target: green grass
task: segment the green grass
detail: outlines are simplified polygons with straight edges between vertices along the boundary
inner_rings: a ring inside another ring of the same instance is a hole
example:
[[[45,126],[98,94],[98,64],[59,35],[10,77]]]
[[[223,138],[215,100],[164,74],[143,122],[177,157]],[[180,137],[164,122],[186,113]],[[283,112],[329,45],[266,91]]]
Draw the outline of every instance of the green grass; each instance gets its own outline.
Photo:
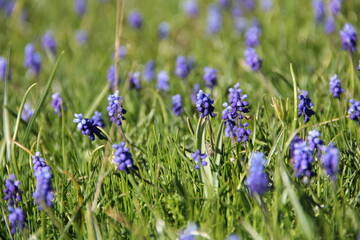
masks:
[[[7,18],[1,12],[0,53],[11,61],[12,81],[0,84],[2,110],[0,128],[0,185],[4,186],[5,178],[15,172],[21,184],[23,200],[20,205],[27,215],[27,226],[24,232],[17,233],[13,238],[66,239],[176,239],[180,230],[190,222],[197,222],[201,239],[223,239],[233,232],[245,239],[355,239],[360,230],[360,130],[355,122],[347,118],[348,101],[351,97],[359,100],[360,87],[359,76],[354,65],[359,57],[358,50],[351,59],[348,52],[342,51],[339,34],[326,35],[322,27],[314,23],[310,1],[296,1],[274,0],[274,8],[266,14],[259,10],[246,14],[247,19],[258,18],[263,30],[257,50],[263,61],[262,73],[254,73],[244,64],[244,36],[234,33],[230,12],[225,10],[222,31],[213,37],[204,34],[207,2],[202,0],[199,18],[189,19],[183,14],[178,1],[140,0],[126,2],[121,44],[127,46],[128,54],[119,64],[120,90],[127,113],[122,129],[111,125],[106,115],[107,96],[112,93],[106,79],[107,70],[112,63],[116,21],[116,0],[102,4],[97,1],[89,1],[87,14],[81,19],[73,13],[73,1],[24,1],[18,0],[13,17]],[[326,176],[318,158],[314,162],[315,175],[307,185],[295,177],[289,154],[289,144],[296,133],[305,138],[311,129],[319,130],[325,143],[334,142],[340,153],[339,173],[335,184]],[[252,134],[248,143],[236,143],[223,135],[223,125],[221,119],[222,105],[227,99],[227,89],[239,81],[251,107],[249,123]],[[39,211],[32,198],[35,185],[30,154],[23,149],[28,149],[33,153],[40,151],[53,172],[54,208]],[[261,198],[251,196],[245,184],[252,151],[263,151],[267,158],[266,170],[271,180],[269,191]],[[129,71],[142,71],[145,64],[150,59],[156,60],[156,71],[167,70],[170,75],[170,91],[162,92],[156,91],[156,81],[143,82],[141,91],[129,89],[125,80]],[[73,121],[73,113],[83,113],[90,118],[95,110],[102,111],[106,125],[104,129],[111,141],[97,140],[92,142],[78,131]],[[205,92],[211,93],[215,101],[216,118],[201,121],[190,98],[193,83],[200,83]],[[117,170],[112,161],[112,143],[127,141],[139,170],[136,174],[126,174]],[[38,77],[30,77],[23,66],[24,48],[28,42],[34,42],[43,57],[43,69]],[[314,104],[315,115],[306,126],[302,117],[296,118],[297,98],[300,89],[306,89]],[[344,1],[342,13],[336,18],[338,32],[347,21],[360,30],[357,14],[360,10],[359,1]],[[197,65],[187,80],[181,80],[173,74],[177,55],[194,56]],[[53,29],[59,46],[56,58],[50,59],[41,48],[41,36],[49,29]],[[144,28],[136,32],[126,24],[126,17],[132,8],[138,8],[144,17]],[[204,86],[202,76],[205,65],[218,69],[218,86],[212,91]],[[333,99],[329,91],[328,79],[337,72],[345,91],[341,100]],[[1,194],[0,239],[12,239],[8,229],[7,206]],[[208,153],[208,166],[196,171],[190,154],[199,148]],[[61,91],[66,109],[61,117],[55,114],[51,106],[51,93]],[[179,118],[171,112],[171,95],[182,94],[185,113]],[[160,41],[157,37],[157,25],[166,19],[171,25],[170,38]],[[28,123],[18,118],[25,102],[30,103],[36,113]],[[81,28],[89,31],[89,43],[80,47],[74,40],[74,33]],[[28,10],[29,21],[26,26],[20,24],[19,18],[22,7]]]

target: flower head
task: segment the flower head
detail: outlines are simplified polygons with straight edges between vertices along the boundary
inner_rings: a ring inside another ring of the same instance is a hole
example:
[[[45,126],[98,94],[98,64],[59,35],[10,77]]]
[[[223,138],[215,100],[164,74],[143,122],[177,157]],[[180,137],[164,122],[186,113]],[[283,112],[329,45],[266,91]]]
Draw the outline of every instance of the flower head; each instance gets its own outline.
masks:
[[[7,201],[8,201],[8,207],[14,207],[15,203],[20,201],[22,200],[21,195],[22,192],[21,191],[19,187],[20,183],[20,181],[18,180],[16,180],[16,176],[13,174],[11,174],[8,179],[5,179],[4,200]]]
[[[341,10],[342,0],[330,0],[329,5],[329,7],[333,15],[337,15]]]
[[[175,115],[180,116],[181,114],[184,110],[182,104],[182,98],[180,94],[179,94],[172,96],[172,110]]]
[[[340,81],[341,81],[336,74],[334,76],[330,78],[330,90],[332,94],[334,97],[335,98],[340,98],[340,95],[345,91],[343,90],[345,89],[341,88]]]
[[[355,29],[351,24],[347,23],[346,23],[343,28],[340,32],[341,39],[342,43],[342,46],[343,50],[348,50],[352,53],[354,53],[356,51],[357,43],[357,34]]]
[[[167,91],[169,88],[169,77],[167,72],[165,71],[160,71],[157,76],[157,89],[159,89],[161,91]]]
[[[136,10],[132,10],[129,15],[127,20],[129,25],[135,29],[141,29],[141,28],[143,24],[143,19],[141,14],[138,10],[134,9]]]
[[[130,88],[133,88],[137,90],[141,89],[141,83],[140,76],[140,72],[136,72],[132,74],[130,73],[129,72],[130,82],[129,80],[130,84]]]
[[[200,150],[198,149],[193,153],[192,152],[191,156],[195,162],[196,166],[195,164],[195,169],[199,169],[200,167],[199,163],[200,164],[203,166],[206,166],[207,164],[207,162],[205,161],[201,161],[206,158],[207,158],[207,155],[205,154],[201,154]]]
[[[256,24],[252,24],[247,30],[245,34],[245,43],[247,47],[253,48],[259,45],[260,44],[259,37],[261,33],[261,30],[258,24],[254,23]]]
[[[181,231],[180,230],[179,236],[179,240],[193,240],[197,239],[194,237],[197,235],[198,227],[195,223],[191,222],[186,226],[186,228]]]
[[[8,64],[6,58],[5,58],[1,56],[0,57],[0,79],[3,81],[5,81],[6,77],[7,74],[7,80],[11,79],[11,72],[9,68],[8,69]]]
[[[42,38],[42,45],[43,49],[44,49],[54,55],[56,54],[56,48],[57,46],[56,41],[51,31],[49,31],[45,33]]]
[[[107,79],[109,83],[109,84],[112,88],[115,87],[116,82],[115,79],[115,66],[113,65],[111,65],[107,72]],[[118,80],[120,80],[119,77]],[[119,84],[119,81],[118,82]]]
[[[61,109],[63,104],[63,100],[61,96],[60,97],[60,92],[57,92],[52,95],[52,106],[54,110],[54,112],[60,116],[62,115],[62,111]]]
[[[75,33],[75,38],[77,42],[81,45],[85,45],[88,41],[88,32],[85,30],[81,30],[83,29],[79,30]]]
[[[219,32],[221,28],[222,22],[222,15],[220,10],[217,5],[213,4],[208,7],[207,18],[207,32],[211,34],[215,34]]]
[[[209,67],[205,67],[204,70],[203,80],[205,81],[205,85],[210,88],[214,88],[217,84],[217,70]]]
[[[214,109],[213,105],[212,105],[214,102],[214,100],[210,98],[210,94],[204,93],[203,90],[199,90],[199,91],[197,94],[197,100],[196,105],[197,109],[200,113],[200,117],[204,117],[210,115],[211,117],[215,117],[216,114],[213,113]]]
[[[144,79],[147,81],[148,81],[152,80],[155,76],[155,62],[151,60],[150,61],[149,60],[145,66],[143,74]]]
[[[350,115],[350,119],[351,119],[357,122],[359,127],[360,127],[360,101],[356,101],[355,99],[351,99],[349,102],[351,105],[348,110],[348,112]]]
[[[315,113],[311,108],[314,106],[310,98],[306,95],[308,94],[300,94],[299,96],[300,102],[298,105],[298,117],[301,117],[299,116],[304,115],[304,122],[307,123],[310,119],[311,116],[315,114]]]
[[[176,64],[175,73],[179,78],[186,79],[191,70],[187,60],[184,56],[178,56],[176,60]]]
[[[103,114],[97,111],[95,111],[93,116],[92,117],[93,122],[94,120],[94,125],[96,125],[102,128],[104,128],[105,125],[103,121],[102,115]]]
[[[162,22],[159,24],[158,31],[158,35],[160,39],[163,39],[168,37],[170,30],[170,24],[167,22]]]
[[[322,148],[323,152],[322,156],[321,157],[321,161],[326,172],[328,176],[329,176],[334,180],[336,179],[336,175],[338,171],[339,157],[339,153],[338,149],[333,145],[335,144],[330,144],[329,146],[325,146]]]
[[[30,106],[29,104],[25,103],[23,111],[21,117],[21,119],[25,121],[26,122],[30,119],[33,114],[33,110]]]
[[[324,20],[325,14],[325,5],[323,1],[324,0],[313,0],[313,9],[316,22],[322,22]]]
[[[100,130],[96,127],[99,126],[95,124],[93,119],[83,118],[83,115],[81,114],[74,114],[75,118],[72,122],[77,123],[77,127],[82,133],[84,135],[88,136],[88,137],[91,141],[95,140],[95,135],[101,139],[107,139],[106,137],[102,135]]]
[[[257,194],[261,196],[262,195],[267,191],[268,187],[269,180],[267,175],[264,170],[264,166],[266,162],[266,160],[264,157],[264,153],[260,152],[253,152],[251,158],[251,165],[249,171],[248,176],[246,180],[246,185],[249,189],[252,195],[256,195]]]
[[[30,43],[26,45],[25,50],[25,57],[24,66],[29,69],[30,72],[37,75],[40,73],[42,61],[41,55],[37,52],[35,50],[35,46],[32,44]]]
[[[85,14],[87,6],[87,4],[86,0],[74,0],[74,7],[75,13],[79,16],[83,16]]]
[[[193,17],[197,16],[199,11],[199,7],[197,1],[198,0],[184,0],[183,3],[183,9],[186,14],[191,17]]]
[[[336,29],[335,20],[333,17],[334,16],[328,16],[325,21],[325,26],[324,26],[326,33],[330,34],[334,32],[335,32]]]
[[[129,170],[135,170],[139,169],[133,164],[133,160],[132,155],[128,147],[125,147],[125,142],[121,142],[118,144],[113,144],[113,146],[112,146],[115,150],[113,162],[118,165],[118,170],[128,173],[131,171]]]
[[[312,171],[312,164],[314,159],[313,158],[312,151],[305,141],[303,141],[295,144],[294,143],[293,161],[294,159],[295,176],[298,177],[304,177],[304,182],[307,182],[310,177],[314,175]]]
[[[319,138],[320,136],[320,132],[316,130],[310,130],[308,134],[308,141],[309,147],[311,150],[312,151],[318,150],[319,149],[322,144],[323,146],[323,141]]]
[[[10,208],[9,212],[10,212],[8,219],[9,219],[10,225],[10,230],[12,235],[16,235],[14,234],[18,231],[16,230],[19,229],[22,231],[25,228],[26,218],[24,211],[20,208]]]
[[[262,64],[262,59],[260,59],[254,48],[246,48],[244,54],[245,57],[245,61],[250,68],[254,71],[258,71],[260,68]]]
[[[112,96],[111,94],[108,98],[109,103],[107,108],[108,114],[109,118],[110,116],[110,121],[117,124],[119,126],[123,125],[122,124],[122,120],[125,120],[125,117],[123,116],[126,112],[126,110],[122,107],[122,103],[121,102],[122,98],[123,97],[119,96],[119,93],[117,89],[116,91]]]

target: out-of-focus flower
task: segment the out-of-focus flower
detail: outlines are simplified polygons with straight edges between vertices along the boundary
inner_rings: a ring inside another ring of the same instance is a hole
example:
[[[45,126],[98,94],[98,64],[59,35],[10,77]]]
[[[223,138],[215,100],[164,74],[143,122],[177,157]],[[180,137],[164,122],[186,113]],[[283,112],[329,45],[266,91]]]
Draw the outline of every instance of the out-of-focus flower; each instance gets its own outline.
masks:
[[[155,62],[151,60],[150,61],[149,60],[145,66],[143,74],[144,79],[147,81],[148,81],[152,80],[155,76]]]
[[[214,88],[217,84],[217,70],[209,67],[205,67],[204,70],[203,80],[205,81],[205,85],[210,88]]]
[[[333,15],[336,16],[341,10],[342,0],[330,0],[329,3],[329,7]]]
[[[321,161],[326,172],[328,176],[330,176],[332,180],[335,180],[336,179],[336,175],[338,171],[339,157],[339,153],[338,149],[333,145],[335,144],[330,144],[329,146],[325,146],[322,148],[323,152],[323,153],[321,156]]]
[[[75,13],[79,16],[83,16],[85,14],[87,6],[87,1],[85,0],[74,0],[74,7]]]
[[[52,95],[52,106],[54,110],[54,112],[60,116],[62,115],[61,108],[62,110],[63,104],[63,100],[61,96],[60,97],[60,92],[57,92]]]
[[[33,111],[29,104],[25,103],[21,117],[21,119],[27,122],[33,114]]]
[[[160,71],[157,76],[157,89],[159,89],[161,91],[167,91],[169,88],[169,77],[167,72],[165,71]]]
[[[309,178],[315,174],[312,171],[312,164],[314,159],[311,150],[305,141],[301,142],[294,145],[294,153],[293,158],[294,162],[295,176],[298,177],[304,177],[304,182],[308,182]]]
[[[85,45],[88,41],[88,32],[84,30],[78,30],[75,34],[75,38],[77,42],[81,45]]]
[[[250,68],[254,71],[258,71],[260,68],[262,64],[262,59],[260,59],[254,48],[246,48],[244,53],[245,57],[245,61]]]
[[[314,14],[316,22],[323,22],[325,17],[325,5],[323,1],[324,0],[314,0],[312,1]]]
[[[56,53],[56,48],[57,46],[56,41],[54,37],[52,32],[50,31],[49,31],[45,33],[42,38],[42,46],[45,50],[50,52],[51,54],[55,55]]]
[[[221,28],[222,22],[222,15],[220,10],[217,5],[213,4],[208,7],[207,20],[207,32],[211,34],[215,34],[219,32]]]
[[[320,132],[316,130],[310,130],[308,134],[308,140],[309,148],[314,152],[315,150],[319,150],[320,146],[323,145],[323,141],[320,138]]]
[[[172,110],[175,115],[180,116],[181,114],[184,110],[182,104],[182,98],[180,94],[177,94],[172,97]]]
[[[246,185],[249,189],[252,195],[256,195],[256,194],[261,196],[267,191],[268,187],[269,180],[267,175],[264,170],[264,166],[266,162],[266,160],[264,157],[264,153],[260,152],[253,152],[251,158],[251,163],[247,179],[246,180]]]
[[[185,79],[186,79],[190,72],[190,68],[187,59],[183,56],[178,56],[176,60],[175,74],[180,78]]]
[[[198,0],[184,0],[183,3],[183,9],[186,14],[191,17],[193,17],[197,16],[199,11],[199,7],[197,1]]]
[[[167,22],[162,22],[159,24],[158,31],[158,35],[160,39],[162,39],[167,38],[170,31],[170,24]]]
[[[196,83],[193,88],[192,91],[191,98],[191,100],[195,105],[197,101],[197,93],[198,93],[200,89],[200,85],[197,83]]]
[[[130,81],[129,79],[130,84],[130,88],[133,88],[137,90],[141,89],[141,85],[140,72],[136,72],[132,74],[130,73],[129,72]]]
[[[350,115],[350,119],[351,119],[357,122],[359,127],[360,127],[360,101],[356,101],[355,99],[351,99],[349,102],[351,105],[348,110],[348,112]]]
[[[11,78],[11,72],[9,66],[8,68],[8,64],[6,58],[5,58],[1,56],[0,57],[0,79],[3,81],[5,81],[7,75],[7,80],[10,80]]]
[[[196,165],[195,164],[195,169],[199,169],[200,167],[199,163],[200,164],[203,166],[206,166],[207,164],[207,162],[205,161],[201,161],[207,157],[207,155],[206,154],[202,154],[200,150],[198,149],[193,153],[192,152],[191,156],[194,160]]]
[[[141,28],[143,24],[143,18],[140,12],[136,9],[134,10],[132,10],[129,15],[127,20],[129,25],[135,29],[141,29]]]
[[[346,23],[343,28],[340,32],[341,39],[342,43],[342,46],[343,50],[348,50],[352,53],[354,53],[356,51],[357,43],[357,34],[355,29],[351,24],[347,23]]]
[[[25,57],[24,66],[29,69],[28,70],[34,74],[38,75],[40,73],[42,61],[41,55],[37,52],[35,50],[35,46],[32,44],[30,43],[26,45],[25,50]]]

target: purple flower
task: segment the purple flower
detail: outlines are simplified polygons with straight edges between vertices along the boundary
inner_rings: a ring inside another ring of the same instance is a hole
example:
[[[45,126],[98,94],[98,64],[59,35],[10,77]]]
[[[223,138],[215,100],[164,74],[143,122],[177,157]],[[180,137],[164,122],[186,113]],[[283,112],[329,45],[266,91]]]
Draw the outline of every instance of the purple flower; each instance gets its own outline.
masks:
[[[205,67],[204,70],[203,80],[205,81],[205,85],[210,88],[212,89],[213,88],[217,85],[217,70],[209,67]]]
[[[333,145],[335,144],[330,144],[329,146],[325,147],[324,145],[323,149],[322,147],[323,153],[321,157],[321,161],[326,172],[328,176],[329,176],[334,180],[336,179],[336,175],[338,171],[339,157],[339,153],[338,149]]]
[[[20,229],[21,231],[25,228],[26,218],[24,211],[20,208],[10,208],[9,213],[10,213],[8,218],[10,223],[11,233],[14,236],[17,231],[17,229]]]
[[[320,132],[316,130],[310,130],[308,134],[308,141],[310,150],[314,152],[315,150],[319,150],[319,148],[323,145],[323,141],[319,138],[320,136]]]
[[[116,83],[115,82],[115,66],[113,65],[111,65],[107,72],[107,79],[109,83],[109,85],[113,88],[114,88]],[[119,80],[120,80],[118,77],[118,82],[119,84]]]
[[[248,28],[245,34],[245,42],[246,46],[253,48],[259,45],[260,43],[259,38],[261,34],[261,30],[258,24],[254,23],[253,25]]]
[[[260,59],[254,48],[246,48],[244,54],[245,57],[245,61],[250,68],[254,71],[258,71],[260,68],[262,64],[262,59]]]
[[[246,19],[242,17],[234,17],[233,20],[234,24],[234,28],[236,32],[240,33],[244,31],[246,27]]]
[[[134,9],[136,10],[132,10],[129,15],[127,20],[129,25],[135,29],[141,29],[141,28],[143,24],[143,19],[141,14],[138,10]]]
[[[37,75],[40,73],[42,61],[41,55],[37,52],[35,50],[35,46],[32,44],[30,43],[26,45],[25,50],[25,57],[24,66],[29,69],[30,72]]]
[[[140,76],[140,72],[136,72],[132,74],[130,73],[129,72],[130,81],[129,79],[130,84],[130,88],[133,88],[137,90],[141,89],[141,83]]]
[[[314,14],[316,22],[322,22],[324,21],[325,13],[325,6],[323,0],[313,0],[312,2]]]
[[[103,121],[102,115],[103,114],[97,111],[95,111],[93,116],[92,117],[93,122],[94,120],[94,125],[96,125],[102,128],[104,128],[105,125]]]
[[[74,114],[75,118],[72,122],[77,123],[77,127],[80,131],[81,129],[82,134],[88,136],[88,138],[92,141],[96,140],[95,139],[95,134],[98,138],[107,140],[107,138],[100,133],[102,132],[98,129],[96,124],[95,124],[93,119],[83,118],[83,115],[81,114]]]
[[[186,226],[186,228],[181,231],[180,230],[179,236],[179,240],[196,240],[195,236],[196,236],[198,231],[198,227],[195,223],[191,222]]]
[[[235,1],[232,8],[231,13],[233,18],[235,18],[242,17],[243,15],[243,10],[241,4],[241,2],[239,1]]]
[[[172,96],[172,111],[173,111],[175,115],[180,116],[181,114],[184,110],[182,106],[182,98],[180,94],[179,94]]]
[[[340,98],[340,96],[344,91],[343,87],[342,89],[340,83],[340,78],[339,80],[337,74],[334,75],[334,76],[330,78],[330,90],[332,94],[334,97],[335,98]]]
[[[87,4],[86,0],[74,0],[74,7],[75,13],[79,16],[83,16],[85,14],[87,6]]]
[[[221,12],[217,5],[213,4],[208,7],[207,20],[207,32],[211,34],[215,34],[219,32],[221,28],[222,22],[222,17]]]
[[[349,102],[351,105],[348,110],[348,112],[350,115],[350,119],[351,119],[357,122],[359,127],[360,127],[360,101],[356,101],[355,99],[351,99]]]
[[[200,167],[199,163],[200,164],[203,166],[206,166],[207,164],[207,162],[205,161],[201,161],[207,157],[207,155],[205,154],[201,154],[200,150],[198,149],[193,153],[192,152],[191,156],[195,162],[196,166],[195,164],[195,169],[199,169]]]
[[[186,14],[190,17],[194,17],[198,15],[199,9],[198,4],[196,0],[184,0],[183,3],[183,9]]]
[[[20,181],[18,180],[16,180],[16,176],[13,174],[11,174],[8,179],[5,179],[4,200],[7,201],[8,201],[8,207],[14,207],[16,203],[22,200],[21,195],[22,192],[21,191],[19,187],[20,183]]]
[[[199,91],[197,94],[197,100],[196,105],[197,109],[200,114],[200,117],[204,117],[209,115],[213,118],[217,115],[213,113],[214,109],[213,105],[212,105],[214,102],[214,100],[210,98],[210,94],[204,93],[203,90],[199,90]]]
[[[200,90],[200,85],[196,83],[193,88],[191,96],[191,100],[195,105],[197,101],[197,94]]]
[[[336,29],[335,22],[334,18],[332,16],[328,16],[325,21],[325,27],[324,25],[326,33],[330,34],[335,32]]]
[[[253,0],[243,0],[243,2],[245,6],[248,10],[253,11],[255,8],[255,1]]]
[[[261,6],[262,10],[266,12],[267,11],[268,11],[272,8],[273,4],[273,0],[262,0],[261,2]]]
[[[130,170],[135,170],[139,169],[133,164],[133,160],[132,155],[128,147],[125,147],[125,142],[121,142],[118,144],[113,144],[112,146],[115,150],[113,161],[114,163],[118,165],[118,170],[128,173],[130,173]]]
[[[346,23],[343,28],[340,32],[341,39],[342,43],[342,46],[343,50],[348,50],[352,53],[354,53],[356,51],[357,43],[357,34],[355,29],[351,24],[347,23]]]
[[[152,80],[155,76],[155,62],[151,60],[150,61],[149,60],[145,66],[143,74],[144,79],[147,81],[148,81]]]
[[[294,157],[295,145],[296,144],[304,142],[297,134],[292,140],[289,147],[289,154],[292,159]]]
[[[158,35],[160,39],[162,39],[167,38],[170,31],[170,24],[167,22],[162,22],[159,24],[158,31]]]
[[[252,195],[259,195],[261,196],[267,191],[268,187],[269,180],[267,175],[264,170],[264,166],[266,162],[266,160],[264,157],[264,153],[260,152],[253,152],[251,158],[251,165],[249,169],[248,176],[246,180],[246,185],[249,189]]]
[[[188,75],[190,72],[190,68],[186,58],[183,56],[178,56],[176,60],[176,64],[175,73],[179,78],[186,79]]]
[[[360,61],[359,59],[359,64],[357,68],[358,71],[360,71]]]
[[[329,7],[333,15],[336,16],[341,10],[342,0],[330,0],[329,5]]]
[[[122,101],[121,103],[122,98],[123,97],[119,96],[119,92],[117,89],[116,91],[113,95],[109,95],[108,99],[109,103],[107,109],[109,118],[110,117],[110,122],[116,123],[116,125],[121,126],[122,124],[122,120],[125,120],[125,117],[123,116],[126,112],[126,111],[122,106]]]
[[[47,51],[48,51],[54,55],[56,54],[56,45],[57,45],[54,37],[51,31],[49,31],[45,33],[42,38],[42,47]]]
[[[235,131],[236,141],[239,142],[247,142],[249,139],[249,137],[252,132],[251,130],[245,128],[249,127],[248,126],[248,123],[243,123],[245,124],[239,123],[239,127],[238,127],[233,131]]]
[[[23,111],[21,117],[21,119],[25,121],[26,122],[28,121],[33,114],[33,111],[29,104],[26,103],[24,106]]]
[[[6,75],[8,76],[7,79],[10,80],[11,78],[11,72],[9,68],[8,67],[7,61],[5,57],[0,56],[0,79],[3,81],[5,81],[6,77]]]
[[[52,107],[54,108],[54,112],[60,116],[62,115],[61,109],[63,104],[63,100],[61,96],[60,97],[60,92],[57,92],[52,95]]]
[[[308,94],[300,94],[299,96],[300,102],[298,105],[298,117],[301,117],[299,116],[304,115],[304,123],[307,123],[310,119],[311,116],[315,114],[315,113],[311,108],[314,106],[310,98],[306,95]]]
[[[78,30],[75,35],[75,38],[77,42],[81,45],[85,45],[88,41],[88,32],[84,30]]]
[[[295,176],[298,177],[304,177],[304,182],[308,182],[308,178],[309,178],[315,174],[312,171],[313,156],[311,150],[305,141],[302,141],[302,142],[294,144],[294,148],[293,157],[294,162]]]
[[[125,57],[127,53],[127,48],[125,46],[121,45],[119,48],[118,53],[119,58],[121,59],[125,58]]]
[[[43,167],[44,168],[48,166],[47,165],[43,157],[41,157],[41,153],[40,152],[36,152],[32,157],[33,168],[34,172],[41,171]]]
[[[157,76],[157,89],[159,89],[161,91],[167,91],[169,88],[169,77],[166,71],[160,71]]]

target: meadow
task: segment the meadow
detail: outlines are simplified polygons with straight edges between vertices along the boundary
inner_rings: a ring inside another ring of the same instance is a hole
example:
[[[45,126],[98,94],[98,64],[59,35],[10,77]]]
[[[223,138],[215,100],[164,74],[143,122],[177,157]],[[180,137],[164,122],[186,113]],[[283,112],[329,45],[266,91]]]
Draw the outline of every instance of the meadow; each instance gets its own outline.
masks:
[[[1,198],[0,239],[273,239],[360,239],[360,71],[357,33],[360,29],[360,1],[356,0],[227,0],[94,0],[50,1],[0,0],[0,89],[1,95],[0,148]]]

